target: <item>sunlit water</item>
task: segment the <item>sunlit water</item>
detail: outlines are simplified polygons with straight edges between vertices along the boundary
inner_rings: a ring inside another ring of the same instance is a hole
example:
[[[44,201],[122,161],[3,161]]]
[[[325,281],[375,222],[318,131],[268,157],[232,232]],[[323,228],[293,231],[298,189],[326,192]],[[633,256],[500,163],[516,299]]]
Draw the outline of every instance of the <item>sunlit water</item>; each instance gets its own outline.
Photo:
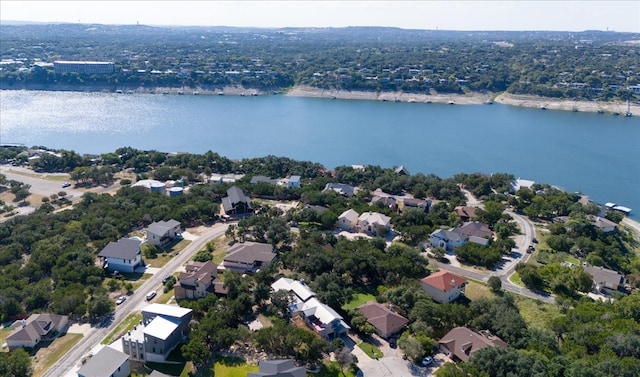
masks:
[[[639,219],[640,206],[640,117],[628,118],[602,114],[578,113],[519,108],[496,104],[468,106],[416,103],[298,98],[278,95],[253,97],[227,96],[159,95],[26,91],[6,91],[0,91],[0,142],[69,149],[81,153],[105,153],[124,146],[169,152],[174,151],[201,153],[211,150],[229,158],[259,157],[269,154],[319,162],[328,168],[354,164],[371,164],[389,167],[403,165],[412,173],[432,173],[444,178],[460,172],[506,172],[525,178],[562,187],[569,191],[582,191],[598,202],[613,202],[633,208],[632,217]]]

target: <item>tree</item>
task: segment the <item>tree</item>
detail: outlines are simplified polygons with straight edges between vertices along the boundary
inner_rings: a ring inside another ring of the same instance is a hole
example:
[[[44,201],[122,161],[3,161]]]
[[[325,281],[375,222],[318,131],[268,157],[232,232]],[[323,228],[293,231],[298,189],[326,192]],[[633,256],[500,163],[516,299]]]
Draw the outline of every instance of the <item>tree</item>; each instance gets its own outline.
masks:
[[[488,279],[487,284],[491,289],[495,294],[501,290],[501,281],[499,277],[495,276],[492,276]]]
[[[341,373],[346,377],[346,374],[344,373],[344,369],[351,366],[355,363],[354,356],[348,348],[344,346],[334,351],[334,357],[339,366]]]
[[[19,348],[8,353],[0,352],[0,376],[15,377],[31,377],[33,373],[30,356],[24,348]]]

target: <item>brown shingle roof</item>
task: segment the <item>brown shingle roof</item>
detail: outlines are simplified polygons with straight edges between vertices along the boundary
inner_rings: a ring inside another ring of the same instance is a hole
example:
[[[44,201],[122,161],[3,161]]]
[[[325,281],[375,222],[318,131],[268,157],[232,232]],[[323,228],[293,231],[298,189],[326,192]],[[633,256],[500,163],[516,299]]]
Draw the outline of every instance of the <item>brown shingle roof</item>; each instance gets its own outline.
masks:
[[[497,346],[504,347],[509,346],[503,340],[498,337],[487,332],[480,332],[464,327],[457,327],[448,332],[439,342],[439,346],[446,348],[451,354],[448,356],[453,359],[455,358],[466,362],[472,354],[480,349],[492,346]]]
[[[408,323],[408,319],[390,310],[390,309],[383,305],[374,301],[371,301],[360,306],[357,309],[366,319],[372,325],[385,334],[392,334],[399,331]]]

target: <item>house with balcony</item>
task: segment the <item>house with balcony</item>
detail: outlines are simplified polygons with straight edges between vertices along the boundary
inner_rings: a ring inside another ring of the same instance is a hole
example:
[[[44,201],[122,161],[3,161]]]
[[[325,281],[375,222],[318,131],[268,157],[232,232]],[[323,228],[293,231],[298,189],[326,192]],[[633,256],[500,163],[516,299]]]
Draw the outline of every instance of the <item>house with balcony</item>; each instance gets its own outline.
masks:
[[[103,265],[110,271],[129,272],[134,272],[138,266],[143,266],[144,264],[141,251],[141,241],[135,239],[123,238],[115,242],[110,242],[102,249],[98,255],[102,259]]]
[[[242,215],[249,214],[253,212],[250,202],[250,198],[244,194],[244,192],[240,188],[236,186],[231,186],[227,191],[227,196],[222,199],[222,204],[223,210],[225,215],[230,216]]]
[[[149,225],[147,229],[147,243],[156,246],[162,247],[173,241],[176,238],[181,236],[181,224],[177,221],[173,219],[167,221],[162,221],[154,222]]]
[[[229,292],[224,287],[224,282],[217,277],[217,272],[218,266],[211,261],[199,262],[194,261],[188,264],[185,268],[185,272],[180,273],[177,280],[177,284],[174,287],[174,295],[176,299],[190,299],[201,298],[211,293],[218,295],[225,295]]]

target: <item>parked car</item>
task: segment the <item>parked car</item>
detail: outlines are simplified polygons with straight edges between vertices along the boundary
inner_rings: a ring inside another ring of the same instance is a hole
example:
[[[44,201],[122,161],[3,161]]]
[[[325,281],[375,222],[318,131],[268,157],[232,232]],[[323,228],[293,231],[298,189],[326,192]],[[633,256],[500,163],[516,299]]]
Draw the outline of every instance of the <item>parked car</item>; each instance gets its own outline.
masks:
[[[126,300],[126,296],[122,295],[118,297],[116,301],[115,300],[116,305],[120,305],[121,304]]]
[[[66,182],[62,184],[62,188],[66,188],[71,186],[72,185],[68,182]]]
[[[158,293],[154,290],[152,291],[150,291],[146,296],[146,300],[148,301],[154,298],[157,294]]]
[[[397,346],[397,342],[395,337],[391,337],[390,339],[389,337],[389,346],[392,348],[396,348]]]
[[[421,360],[421,365],[426,367],[427,366],[433,363],[433,358],[431,356],[427,356]]]

